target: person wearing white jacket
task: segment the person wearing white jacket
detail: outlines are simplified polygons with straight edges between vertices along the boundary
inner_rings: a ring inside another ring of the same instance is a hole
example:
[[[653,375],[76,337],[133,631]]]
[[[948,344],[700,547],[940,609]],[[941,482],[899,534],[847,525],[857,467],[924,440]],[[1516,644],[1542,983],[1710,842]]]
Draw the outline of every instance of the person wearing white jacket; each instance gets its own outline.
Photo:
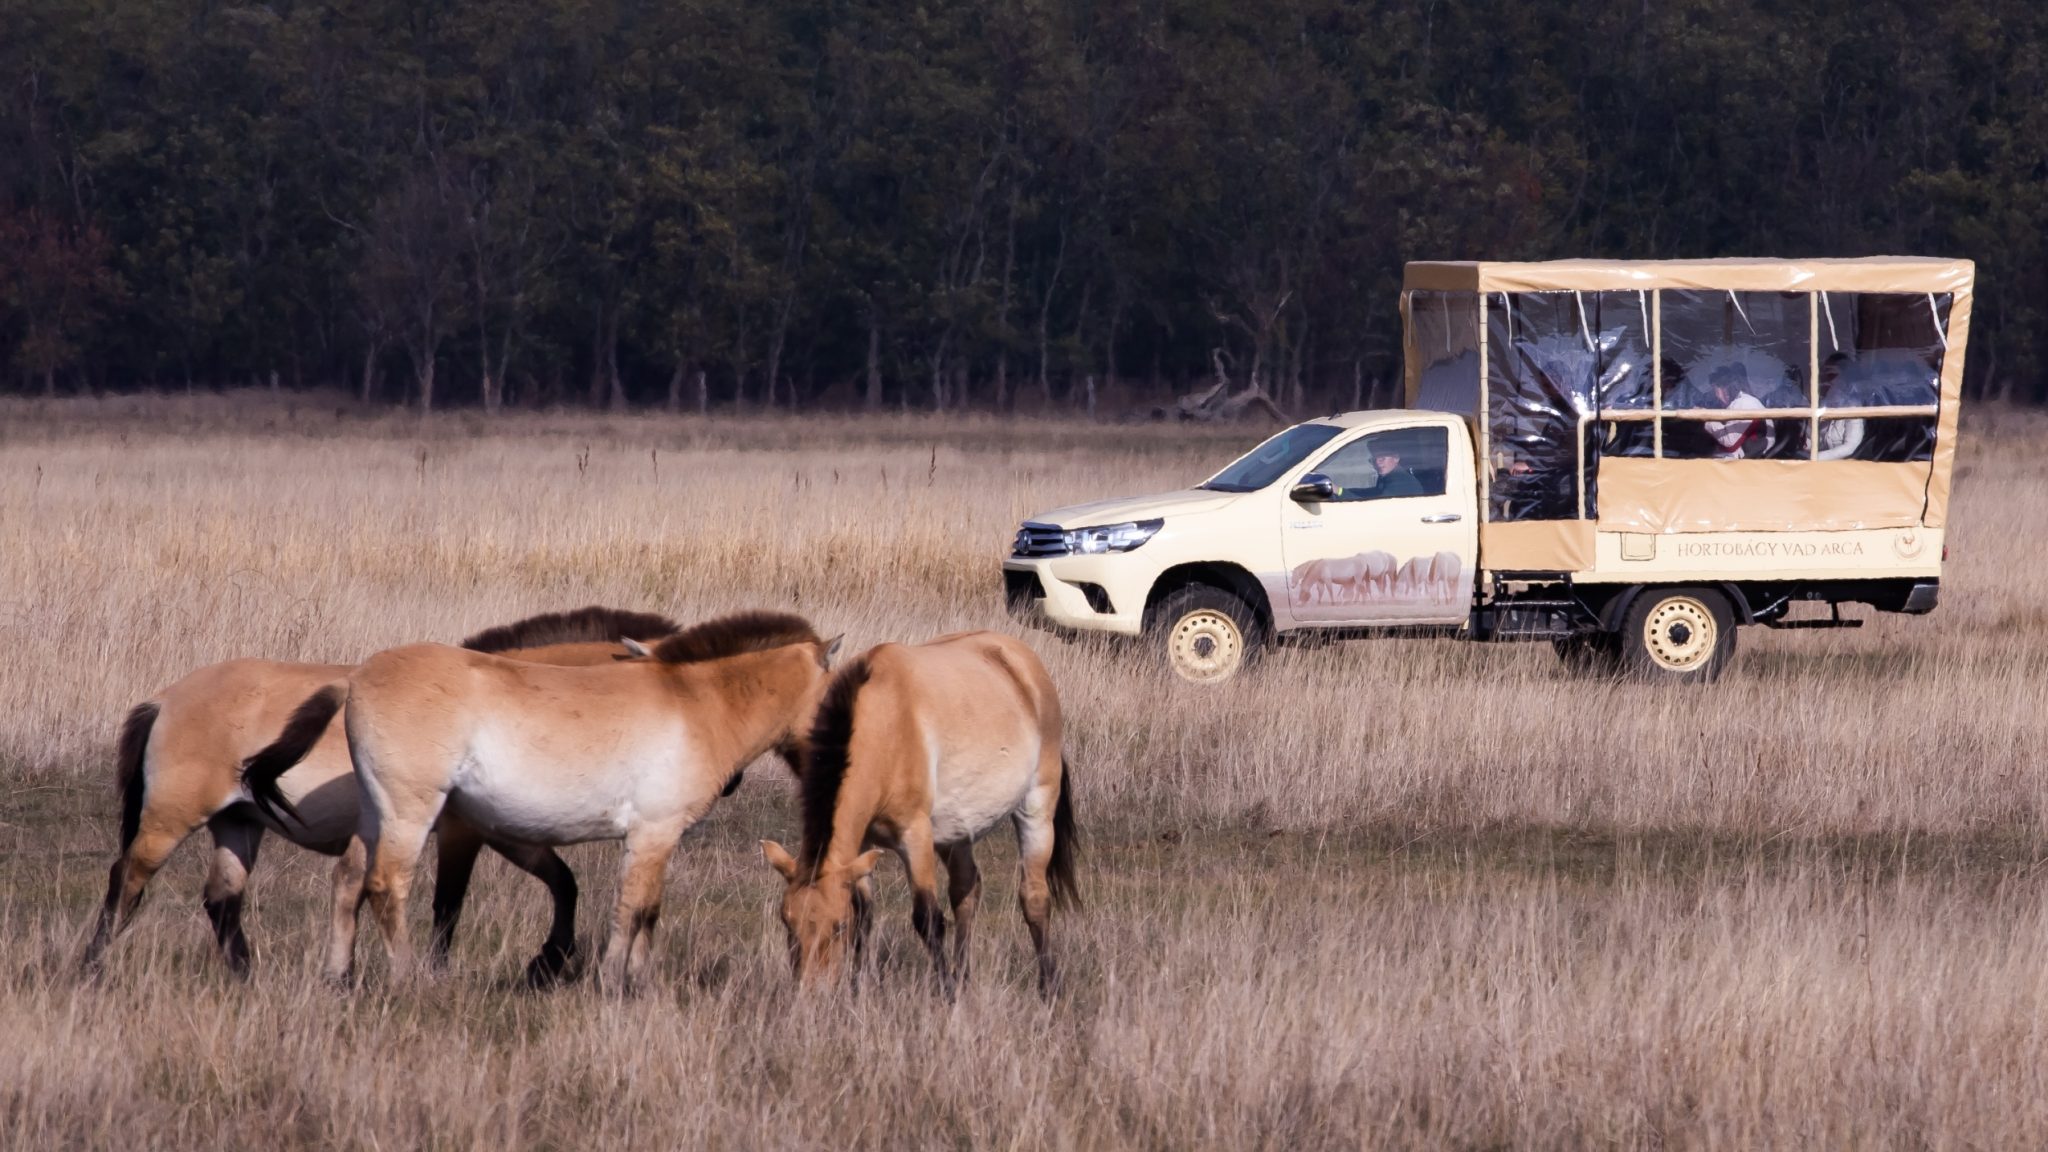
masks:
[[[1865,421],[1860,418],[1823,419],[1819,427],[1819,440],[1814,459],[1823,461],[1848,459],[1853,457],[1865,437]],[[1825,403],[1838,407],[1854,405],[1851,389],[1842,382],[1842,371],[1849,358],[1840,352],[1832,354],[1821,370],[1822,399]]]
[[[1773,421],[1743,419],[1705,422],[1705,430],[1716,443],[1715,459],[1755,458],[1767,455],[1775,442]],[[1762,410],[1766,407],[1748,388],[1747,368],[1738,361],[1715,367],[1710,377],[1710,390],[1718,406],[1724,410]]]

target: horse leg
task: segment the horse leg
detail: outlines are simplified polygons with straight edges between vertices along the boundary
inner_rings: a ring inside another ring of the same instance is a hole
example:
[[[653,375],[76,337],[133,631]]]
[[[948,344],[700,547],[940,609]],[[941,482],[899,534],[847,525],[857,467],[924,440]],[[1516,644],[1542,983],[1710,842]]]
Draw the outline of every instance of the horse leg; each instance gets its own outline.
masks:
[[[353,835],[334,868],[332,886],[332,905],[328,954],[324,970],[325,978],[333,985],[345,987],[351,982],[354,950],[360,908],[365,898],[368,851],[362,834]]]
[[[664,829],[629,832],[612,933],[599,969],[599,985],[608,992],[626,993],[632,991],[648,965],[653,927],[657,922],[666,866],[680,837],[680,830]]]
[[[408,981],[414,976],[414,955],[405,914],[407,900],[418,861],[446,795],[435,792],[425,811],[386,819],[381,812],[375,843],[369,846],[369,865],[365,885],[368,900],[384,937],[393,983]]]
[[[173,818],[170,814],[145,809],[137,835],[110,869],[108,886],[98,923],[81,961],[81,968],[89,974],[97,969],[105,951],[128,924],[142,900],[146,886],[172,853],[204,820],[203,816],[187,820]]]
[[[910,878],[913,892],[913,927],[931,954],[942,988],[950,999],[953,992],[953,984],[944,949],[945,920],[937,895],[937,863],[929,818],[921,818],[900,832],[898,849]]]
[[[215,849],[203,896],[203,905],[214,930],[218,946],[231,972],[239,978],[249,978],[253,957],[241,923],[244,893],[265,830],[262,823],[233,808],[216,815],[209,823]]]
[[[433,925],[428,945],[428,963],[437,971],[445,969],[476,860],[485,842],[483,836],[472,825],[450,812],[444,813],[436,828],[437,861],[432,900]]]
[[[958,982],[965,983],[970,973],[970,938],[980,895],[980,876],[970,841],[964,840],[945,846],[944,851],[948,876],[948,895],[954,918],[953,971]]]
[[[561,979],[576,955],[575,923],[578,889],[573,873],[555,850],[549,847],[491,841],[490,846],[519,868],[542,881],[553,896],[553,918],[550,931],[539,953],[529,961],[526,971],[527,986],[534,988],[551,987]]]
[[[1018,893],[1019,905],[1030,931],[1039,969],[1040,995],[1051,997],[1058,986],[1057,970],[1050,950],[1049,933],[1051,894],[1048,873],[1054,846],[1054,805],[1045,801],[1043,789],[1034,788],[1026,807],[1013,815],[1013,825],[1018,839],[1020,875]]]
[[[854,975],[857,980],[864,969],[869,937],[872,929],[874,904],[873,878],[871,874],[858,879],[852,886],[852,948],[854,956]]]

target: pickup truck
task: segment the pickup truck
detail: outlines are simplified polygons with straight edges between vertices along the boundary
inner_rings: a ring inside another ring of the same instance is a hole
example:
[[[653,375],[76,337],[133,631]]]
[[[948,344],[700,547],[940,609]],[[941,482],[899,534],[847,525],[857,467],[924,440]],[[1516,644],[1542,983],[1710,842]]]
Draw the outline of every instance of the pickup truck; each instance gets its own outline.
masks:
[[[1937,605],[1973,272],[1968,261],[1880,258],[1861,260],[1410,264],[1402,297],[1409,408],[1337,414],[1287,427],[1190,489],[1055,509],[1023,522],[1002,565],[1010,611],[1056,631],[1137,636],[1181,678],[1206,684],[1231,680],[1272,643],[1307,636],[1429,635],[1475,641],[1548,640],[1572,668],[1690,681],[1714,680],[1731,659],[1738,627],[1858,627],[1842,605],[1921,615]],[[1826,606],[1822,616],[1792,611],[1802,601]]]

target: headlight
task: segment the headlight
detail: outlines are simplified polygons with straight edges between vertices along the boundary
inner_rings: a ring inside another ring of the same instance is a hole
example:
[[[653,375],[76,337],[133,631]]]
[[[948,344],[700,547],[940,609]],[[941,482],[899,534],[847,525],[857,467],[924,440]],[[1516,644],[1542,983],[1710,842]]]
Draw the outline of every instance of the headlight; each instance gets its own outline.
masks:
[[[1129,552],[1141,546],[1160,530],[1164,519],[1152,519],[1144,521],[1081,528],[1064,531],[1063,539],[1070,554],[1098,554],[1108,552]]]

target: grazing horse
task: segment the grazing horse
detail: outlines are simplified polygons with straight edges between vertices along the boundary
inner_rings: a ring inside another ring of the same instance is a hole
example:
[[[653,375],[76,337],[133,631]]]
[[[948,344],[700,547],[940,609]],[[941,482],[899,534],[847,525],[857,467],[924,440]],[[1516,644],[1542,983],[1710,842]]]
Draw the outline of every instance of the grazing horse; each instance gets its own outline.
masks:
[[[884,644],[852,661],[832,679],[810,734],[802,779],[802,841],[796,857],[774,841],[762,841],[763,856],[786,882],[782,910],[796,976],[803,983],[836,973],[844,958],[850,927],[857,953],[867,925],[861,889],[885,847],[903,859],[913,890],[913,926],[928,947],[947,993],[968,970],[970,936],[980,891],[972,843],[1007,815],[1019,841],[1019,901],[1037,953],[1040,991],[1049,996],[1057,984],[1048,938],[1050,904],[1075,901],[1074,855],[1077,832],[1062,745],[1062,713],[1054,686],[1035,652],[1014,638],[990,631],[950,635],[916,646]],[[946,861],[949,900],[957,923],[950,971],[944,949],[945,922],[938,904],[936,866],[939,856]]]
[[[253,961],[240,919],[245,890],[266,827],[305,848],[329,855],[342,853],[358,821],[358,793],[340,725],[322,727],[303,762],[278,784],[300,812],[300,821],[275,823],[252,807],[242,781],[242,762],[274,735],[299,700],[350,673],[350,666],[242,659],[223,662],[193,672],[132,710],[121,729],[116,772],[121,804],[120,855],[112,867],[105,903],[81,964],[90,972],[138,906],[149,881],[177,846],[204,824],[211,830],[215,848],[202,899],[223,957],[235,975],[247,977]],[[677,632],[677,624],[662,616],[591,606],[580,610],[537,616],[470,636],[462,647],[516,659],[562,665],[607,663],[630,656],[629,638],[653,641]],[[556,930],[528,970],[530,979],[542,984],[556,976],[574,953],[575,882],[566,864],[550,849],[491,840],[490,846],[548,885],[556,902]],[[435,899],[437,953],[447,948],[476,856],[486,840],[467,827],[451,823],[442,825]]]
[[[704,816],[742,768],[772,749],[791,759],[825,686],[838,640],[823,641],[803,618],[785,614],[751,612],[702,623],[651,646],[647,659],[583,668],[542,667],[440,645],[415,645],[381,652],[301,705],[276,742],[249,760],[245,779],[257,804],[291,810],[275,783],[303,750],[306,732],[321,729],[345,703],[348,747],[366,799],[356,833],[337,866],[327,976],[339,984],[350,980],[359,907],[367,898],[384,936],[394,978],[409,976],[412,960],[404,909],[413,871],[429,830],[452,815],[482,835],[530,845],[560,845],[603,839],[625,839],[623,874],[613,929],[598,977],[605,987],[626,990],[644,974],[668,863],[682,834]]]

